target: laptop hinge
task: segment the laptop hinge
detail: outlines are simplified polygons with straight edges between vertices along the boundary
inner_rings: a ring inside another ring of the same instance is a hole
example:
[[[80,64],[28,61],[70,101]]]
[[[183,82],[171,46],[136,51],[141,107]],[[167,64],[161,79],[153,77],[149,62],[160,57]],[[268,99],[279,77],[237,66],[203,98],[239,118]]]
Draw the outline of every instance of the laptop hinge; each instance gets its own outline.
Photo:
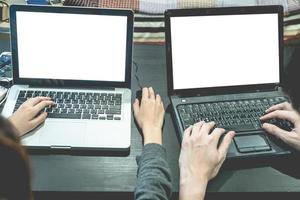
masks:
[[[278,86],[276,86],[272,88],[260,89],[254,91],[256,92],[267,92],[278,91],[280,87]]]
[[[205,91],[201,92],[189,92],[187,93],[183,92],[179,94],[177,93],[175,93],[172,95],[171,96],[179,98],[188,97],[206,96],[217,95],[235,94],[243,93],[247,93],[264,92],[269,92],[276,91],[280,90],[281,87],[278,85],[275,86],[266,88],[255,89],[243,90],[233,90],[231,91],[229,90],[225,92],[218,91],[216,92]]]
[[[83,90],[89,89],[87,90],[109,90],[113,91],[117,88],[109,87],[98,87],[94,86],[93,88],[93,86],[81,87],[70,87],[54,86],[37,86],[31,85],[33,86],[29,86],[29,88],[43,88],[64,89],[80,90],[84,89]]]
[[[65,146],[55,145],[51,145],[50,148],[53,149],[71,149],[71,146]]]

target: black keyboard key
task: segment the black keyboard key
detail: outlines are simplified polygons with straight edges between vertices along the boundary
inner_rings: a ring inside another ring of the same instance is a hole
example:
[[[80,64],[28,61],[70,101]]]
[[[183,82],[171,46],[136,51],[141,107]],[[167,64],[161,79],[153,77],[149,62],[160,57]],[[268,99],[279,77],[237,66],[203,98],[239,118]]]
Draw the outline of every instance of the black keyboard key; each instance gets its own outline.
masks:
[[[228,131],[244,132],[249,131],[259,130],[261,129],[259,126],[259,128],[255,126],[252,124],[245,124],[241,125],[231,125],[221,127]]]
[[[108,102],[106,101],[101,101],[101,105],[107,105]]]
[[[60,109],[56,108],[52,110],[52,113],[59,113],[60,111]]]
[[[65,104],[57,104],[57,108],[65,108]]]
[[[92,117],[92,119],[98,119],[98,114],[93,114]]]
[[[87,107],[89,109],[94,109],[94,105],[90,104],[88,104]]]
[[[67,113],[68,109],[64,108],[65,109],[62,109],[61,108],[60,113]]]
[[[80,105],[79,108],[82,109],[86,109],[87,107],[87,105],[83,104],[84,105]]]
[[[53,110],[53,108],[47,108],[46,111],[47,113],[51,113]]]
[[[91,115],[89,114],[82,114],[82,119],[91,119]]]
[[[107,115],[107,120],[113,120],[113,115]]]
[[[110,107],[106,105],[102,106],[103,111],[104,110],[106,110]]]
[[[75,113],[75,109],[68,109],[68,113],[70,113],[74,114]]]
[[[19,93],[18,98],[25,98],[26,97],[26,93]]]
[[[48,118],[61,118],[76,119],[81,119],[81,114],[72,114],[68,113],[70,114],[66,113],[49,113],[48,116]]]
[[[82,113],[83,110],[81,109],[76,109],[75,113]]]

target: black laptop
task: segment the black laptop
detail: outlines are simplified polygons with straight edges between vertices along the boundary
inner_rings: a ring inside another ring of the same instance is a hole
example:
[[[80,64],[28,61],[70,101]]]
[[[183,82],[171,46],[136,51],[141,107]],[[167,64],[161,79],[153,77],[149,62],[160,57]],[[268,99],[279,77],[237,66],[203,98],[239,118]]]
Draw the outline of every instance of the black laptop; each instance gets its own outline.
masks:
[[[283,10],[281,6],[262,6],[258,7],[243,7],[192,9],[170,10],[165,11],[166,41],[166,54],[168,70],[168,90],[180,140],[185,129],[196,122],[203,121],[214,121],[218,127],[236,131],[236,135],[227,156],[237,158],[287,154],[291,152],[286,147],[263,131],[259,117],[263,115],[266,109],[271,106],[289,100],[281,90],[283,61]],[[290,122],[275,119],[271,122],[285,129],[292,129]]]

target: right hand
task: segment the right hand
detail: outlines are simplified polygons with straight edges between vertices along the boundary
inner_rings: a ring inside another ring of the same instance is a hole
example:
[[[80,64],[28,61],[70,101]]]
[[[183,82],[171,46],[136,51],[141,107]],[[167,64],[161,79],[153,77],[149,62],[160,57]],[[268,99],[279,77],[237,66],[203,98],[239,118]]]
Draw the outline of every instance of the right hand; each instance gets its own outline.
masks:
[[[29,99],[23,103],[15,113],[14,112],[10,118],[9,116],[9,120],[16,128],[18,130],[19,136],[21,136],[27,133],[32,130],[45,121],[47,114],[46,112],[39,114],[40,111],[44,109],[44,108],[55,104],[49,97],[37,97]]]
[[[180,199],[203,199],[208,181],[216,176],[221,166],[225,159],[230,145],[234,136],[234,132],[232,131],[228,132],[224,137],[222,142],[218,145],[220,138],[225,132],[225,130],[221,128],[215,128],[210,135],[209,133],[216,124],[213,122],[207,123],[203,122],[199,122],[185,130],[183,137],[182,144],[179,161],[180,171]]]
[[[273,135],[277,137],[292,147],[300,151],[300,116],[298,112],[292,108],[291,104],[290,104],[286,102],[283,103],[271,106],[270,108],[266,110],[266,113],[268,113],[260,118],[263,122],[269,119],[280,119],[287,120],[294,124],[294,128],[291,132],[282,129],[272,124],[268,123],[263,123],[263,129],[268,133]]]
[[[164,112],[165,114],[163,103],[160,96],[157,93],[155,96],[155,93],[152,87],[148,88],[143,88],[142,93],[142,95],[141,104],[138,99],[135,99],[135,101],[133,105],[133,109],[135,118],[138,125],[141,129],[143,134],[144,140],[144,144],[151,143],[163,144],[162,143],[162,129],[164,118]]]

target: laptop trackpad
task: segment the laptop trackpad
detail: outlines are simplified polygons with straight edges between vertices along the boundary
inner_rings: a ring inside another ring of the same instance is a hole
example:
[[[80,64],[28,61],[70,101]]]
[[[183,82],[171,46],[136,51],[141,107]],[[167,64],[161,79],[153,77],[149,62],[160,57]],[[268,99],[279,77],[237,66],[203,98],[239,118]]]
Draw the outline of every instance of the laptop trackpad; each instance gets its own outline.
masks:
[[[271,149],[264,135],[247,135],[245,136],[237,136],[234,138],[235,144],[239,152],[244,153],[252,152],[265,151],[271,150]]]
[[[38,132],[40,135],[39,140],[40,138],[40,144],[44,145],[59,146],[77,146],[83,142],[84,141],[84,137],[86,130],[86,123],[76,122],[54,122],[48,121],[43,128],[41,128]]]

